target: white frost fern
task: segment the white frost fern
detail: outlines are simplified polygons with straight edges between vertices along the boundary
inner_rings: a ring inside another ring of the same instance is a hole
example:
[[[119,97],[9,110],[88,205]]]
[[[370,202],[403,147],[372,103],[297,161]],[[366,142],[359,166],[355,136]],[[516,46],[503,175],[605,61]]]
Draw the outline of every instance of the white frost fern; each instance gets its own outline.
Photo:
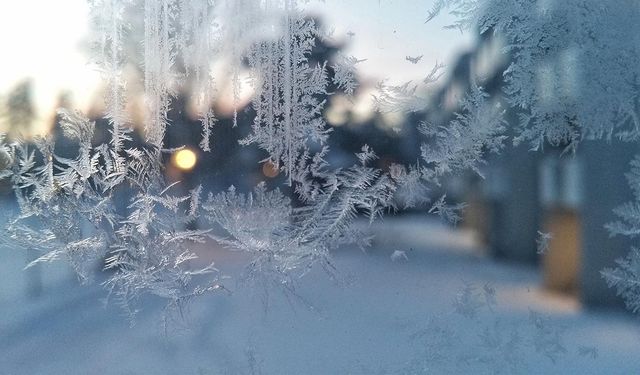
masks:
[[[136,314],[135,302],[145,293],[164,299],[169,310],[180,310],[183,304],[202,293],[223,290],[220,273],[213,265],[198,266],[191,245],[211,240],[250,256],[246,274],[251,278],[270,281],[292,292],[293,281],[318,264],[332,274],[331,252],[345,243],[366,246],[370,240],[353,225],[359,214],[373,221],[402,202],[405,207],[421,206],[430,200],[427,195],[445,174],[476,168],[486,150],[498,150],[502,144],[500,110],[487,104],[485,93],[475,88],[454,121],[433,129],[423,128],[424,142],[422,160],[409,167],[395,165],[388,170],[377,167],[377,155],[366,145],[355,156],[357,164],[335,169],[327,161],[330,129],[322,118],[330,77],[339,90],[350,96],[358,89],[356,66],[361,60],[345,55],[332,62],[312,62],[315,43],[323,35],[315,21],[306,15],[296,0],[251,0],[207,1],[189,0],[97,0],[91,2],[97,35],[94,51],[106,84],[105,105],[111,140],[95,146],[96,124],[77,112],[61,111],[59,117],[64,136],[78,147],[72,157],[54,154],[56,139],[50,136],[34,140],[35,148],[28,141],[0,139],[0,179],[10,179],[21,211],[6,227],[4,237],[20,247],[38,250],[41,256],[31,264],[68,259],[82,279],[90,279],[94,264],[103,261],[111,271],[104,284],[131,316]],[[242,193],[232,188],[222,192],[207,192],[201,186],[184,195],[173,195],[174,187],[164,181],[162,158],[168,151],[164,146],[172,98],[183,86],[190,86],[202,125],[201,149],[208,152],[215,118],[210,105],[216,94],[210,65],[219,55],[230,59],[234,108],[238,106],[241,70],[249,69],[253,90],[252,106],[255,113],[250,134],[239,142],[258,145],[270,162],[288,177],[288,184],[300,203],[295,205],[278,188],[259,183],[252,192]],[[132,142],[124,72],[128,62],[124,40],[140,34],[145,38],[134,43],[143,57],[145,113],[143,145]],[[379,86],[375,101],[379,110],[418,113],[427,105],[422,89],[437,80],[442,66],[437,64],[423,82]],[[126,215],[116,212],[115,199],[120,188],[132,191]],[[459,219],[453,207],[445,206],[443,197],[431,210],[455,222]],[[143,30],[136,29],[136,22],[126,22],[125,14],[133,9],[144,9]],[[206,220],[211,225],[202,229],[187,229]]]

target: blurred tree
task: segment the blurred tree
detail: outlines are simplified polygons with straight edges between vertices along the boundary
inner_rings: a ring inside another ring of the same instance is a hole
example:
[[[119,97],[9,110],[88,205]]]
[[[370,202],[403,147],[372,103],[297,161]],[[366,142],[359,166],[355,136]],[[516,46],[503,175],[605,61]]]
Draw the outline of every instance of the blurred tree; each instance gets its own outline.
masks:
[[[2,116],[2,122],[7,131],[8,136],[11,138],[28,135],[32,129],[32,125],[36,116],[33,100],[33,84],[32,80],[28,79],[17,84],[8,94],[4,105]]]

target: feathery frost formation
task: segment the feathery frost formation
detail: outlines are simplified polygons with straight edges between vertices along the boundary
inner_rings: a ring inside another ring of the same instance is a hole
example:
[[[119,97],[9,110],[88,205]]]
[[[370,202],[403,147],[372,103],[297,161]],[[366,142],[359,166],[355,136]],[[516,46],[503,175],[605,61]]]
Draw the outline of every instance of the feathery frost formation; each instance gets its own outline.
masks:
[[[548,1],[508,0],[437,0],[427,15],[427,22],[447,10],[457,19],[450,27],[460,29],[479,28],[481,33],[494,33],[502,39],[504,53],[510,56],[511,62],[504,73],[505,87],[505,99],[511,108],[516,109],[519,119],[514,142],[528,142],[534,150],[542,149],[545,142],[574,151],[583,139],[610,139],[614,137],[624,141],[635,142],[640,141],[640,120],[638,112],[640,65],[640,27],[637,22],[640,12],[637,2],[632,0],[605,2],[584,0]],[[640,251],[633,249],[626,258],[620,260],[617,268],[604,270],[603,275],[609,285],[616,288],[632,310],[640,311]],[[636,199],[616,209],[615,213],[621,219],[607,226],[612,235],[624,235],[636,238],[640,232],[640,172],[640,163],[636,158],[627,177]],[[547,245],[549,234],[542,234],[539,242],[543,250]]]
[[[446,9],[457,19],[450,27],[463,29],[478,28],[481,33],[491,32],[499,35],[503,43],[503,51],[511,56],[511,62],[504,74],[506,83],[505,97],[511,107],[521,109],[517,141],[530,142],[533,149],[542,148],[545,140],[554,145],[562,145],[573,148],[584,138],[618,137],[627,140],[637,140],[640,134],[636,103],[639,95],[637,80],[639,69],[636,63],[640,57],[640,29],[635,21],[640,14],[640,10],[634,0],[622,0],[611,4],[586,0],[548,1],[504,0],[438,0],[428,15],[427,22]],[[626,38],[619,38],[622,32]]]
[[[468,169],[477,171],[484,153],[501,149],[504,127],[500,110],[477,85],[463,103],[462,110],[451,123],[420,126],[424,139],[421,161],[409,166],[395,164],[386,169],[375,168],[376,153],[363,144],[352,167],[334,168],[326,161],[330,129],[322,116],[330,85],[349,97],[359,90],[356,65],[365,60],[339,54],[334,61],[314,61],[312,54],[317,40],[326,37],[315,20],[305,15],[302,0],[94,0],[90,2],[95,27],[94,58],[105,82],[105,114],[111,135],[107,143],[94,144],[95,123],[76,111],[60,110],[59,121],[66,139],[77,146],[73,157],[57,155],[53,135],[29,141],[0,137],[0,179],[10,179],[21,210],[6,226],[6,240],[25,248],[35,249],[42,255],[30,265],[65,258],[83,280],[90,279],[94,265],[101,263],[108,271],[104,285],[132,317],[136,314],[136,300],[146,293],[165,299],[168,310],[180,312],[185,302],[204,293],[223,290],[224,271],[198,260],[191,244],[213,241],[233,251],[243,251],[251,257],[245,272],[247,278],[275,284],[291,292],[293,281],[317,264],[333,275],[331,251],[344,244],[368,245],[369,240],[352,223],[362,213],[372,222],[386,211],[429,204],[429,195],[445,175]],[[211,105],[218,94],[211,69],[217,58],[229,60],[235,127],[244,72],[248,72],[248,82],[253,90],[251,105],[255,113],[248,137],[235,141],[260,147],[266,161],[288,177],[287,189],[258,183],[253,192],[241,193],[233,187],[221,192],[205,192],[201,186],[185,195],[164,180],[162,157],[169,152],[164,143],[172,101],[176,93],[188,90],[202,123],[202,151],[209,151],[216,118]],[[437,65],[423,81],[397,85],[380,84],[375,99],[379,110],[409,113],[422,111],[429,101],[421,94],[438,78],[442,65]],[[125,112],[131,100],[124,73],[134,54],[142,57],[143,78],[138,83],[144,90],[144,145],[132,141],[133,124]],[[443,196],[430,210],[455,223],[461,206],[447,207]],[[127,215],[114,208],[121,201],[128,201]],[[143,23],[132,18],[143,9]],[[294,197],[285,196],[284,190],[292,190]]]
[[[511,320],[506,319],[497,312],[498,304],[496,289],[489,283],[482,286],[467,284],[456,293],[453,303],[453,312],[447,315],[430,317],[421,329],[413,333],[411,337],[418,351],[418,356],[397,373],[405,374],[448,373],[527,374],[544,359],[556,363],[570,352],[564,342],[564,328],[545,315],[530,309],[528,318],[521,317]],[[581,356],[597,357],[597,349],[592,347],[579,347],[578,351]]]

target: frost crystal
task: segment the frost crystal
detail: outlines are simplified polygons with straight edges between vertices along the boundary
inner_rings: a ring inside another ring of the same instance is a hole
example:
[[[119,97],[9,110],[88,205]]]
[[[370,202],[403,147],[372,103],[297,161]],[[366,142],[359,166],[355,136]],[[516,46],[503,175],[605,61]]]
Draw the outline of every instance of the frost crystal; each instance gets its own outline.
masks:
[[[538,239],[536,239],[537,247],[537,253],[540,254],[545,254],[548,250],[550,246],[550,242],[553,238],[553,234],[551,233],[547,233],[539,231],[538,232]]]
[[[356,65],[367,60],[365,59],[359,60],[352,56],[345,56],[340,54],[337,61],[333,66],[334,72],[333,83],[347,95],[352,96],[357,88],[358,87],[358,83],[356,75]]]
[[[512,322],[507,321],[496,312],[496,290],[487,283],[482,288],[471,284],[465,284],[458,292],[453,303],[454,312],[429,319],[424,329],[415,332],[412,337],[421,350],[416,359],[409,363],[403,373],[413,374],[430,373],[473,373],[510,374],[529,373],[544,357],[553,363],[557,362],[568,353],[564,345],[563,329],[543,314],[530,310],[528,318],[520,318]],[[596,348],[583,349],[579,347],[580,355],[591,355]]]
[[[301,13],[290,0],[285,0],[285,12],[281,18],[279,26],[283,35],[274,42],[265,42],[254,45],[248,57],[256,76],[254,83],[257,93],[252,104],[256,112],[251,135],[242,141],[242,144],[257,144],[268,153],[270,162],[289,176],[291,184],[296,163],[309,149],[308,141],[324,144],[329,132],[321,115],[325,101],[318,99],[318,94],[326,94],[327,76],[325,64],[313,66],[309,63],[309,55],[315,43],[318,31],[314,21],[303,17]]]
[[[638,142],[640,125],[637,102],[640,92],[637,78],[640,72],[637,62],[640,56],[636,23],[640,10],[635,2],[630,0],[617,1],[606,6],[599,2],[579,0],[556,1],[500,0],[438,0],[427,13],[426,22],[430,21],[440,13],[448,10],[456,19],[450,27],[465,30],[475,29],[486,36],[495,35],[501,40],[502,52],[511,62],[503,72],[505,101],[518,117],[514,143],[528,142],[533,150],[542,150],[545,143],[565,147],[566,151],[574,152],[582,139],[608,139],[615,137],[625,141]],[[618,268],[605,270],[602,274],[611,287],[615,287],[634,311],[638,311],[640,304],[638,289],[638,251],[633,249],[626,258],[618,261]],[[619,220],[607,225],[612,235],[636,236],[640,233],[639,174],[639,161],[635,160],[628,178],[636,199],[614,210]],[[544,233],[540,235],[538,252],[544,252],[549,239]],[[630,39],[619,37],[626,34]]]
[[[501,149],[503,127],[500,108],[489,101],[481,88],[475,85],[453,122],[435,127],[422,124],[422,158],[413,165],[384,167],[372,148],[364,144],[354,156],[358,163],[337,168],[328,163],[330,130],[323,116],[329,85],[342,94],[353,95],[358,90],[357,64],[364,61],[339,53],[328,61],[318,61],[313,48],[327,34],[302,10],[307,1],[277,0],[90,0],[95,29],[91,52],[105,82],[104,112],[111,138],[96,145],[97,124],[78,112],[61,110],[58,117],[64,140],[51,135],[29,140],[0,138],[0,180],[10,180],[21,212],[7,223],[3,239],[19,247],[37,250],[40,256],[29,265],[66,258],[82,280],[89,280],[97,263],[110,270],[103,285],[133,318],[137,310],[134,303],[146,293],[163,299],[169,311],[180,311],[186,302],[203,293],[223,290],[223,273],[210,264],[202,264],[193,249],[193,243],[216,242],[234,251],[243,251],[250,257],[245,274],[250,279],[272,283],[292,293],[294,281],[317,264],[333,275],[331,252],[343,244],[368,245],[370,239],[353,225],[358,215],[365,215],[370,222],[401,205],[406,208],[422,206],[431,200],[428,195],[445,175],[471,169],[477,172],[484,153]],[[212,104],[219,93],[214,84],[212,66],[219,58],[230,60],[230,83],[234,106],[234,126],[238,124],[237,112],[245,72],[253,92],[249,113],[254,114],[250,133],[239,143],[258,146],[265,154],[262,162],[268,162],[289,178],[286,189],[260,182],[251,192],[241,192],[232,187],[224,191],[207,191],[202,185],[186,193],[165,180],[163,157],[172,150],[164,149],[173,98],[185,91],[202,124],[201,150],[208,151],[215,121]],[[429,104],[424,89],[438,79],[443,65],[437,64],[423,80],[396,85],[380,83],[374,99],[379,112],[419,113]],[[127,108],[134,105],[126,87],[144,87],[144,143],[134,141],[132,117],[127,115]],[[443,196],[430,210],[455,223],[462,205],[447,206]],[[62,156],[55,151],[62,141],[73,144]],[[142,66],[142,77],[127,73],[130,66]],[[392,259],[406,259],[404,252],[396,252]],[[422,57],[407,57],[408,61],[418,63]],[[115,209],[124,202],[127,209]]]
[[[408,261],[408,258],[405,251],[399,250],[393,250],[395,251],[391,254],[390,258],[393,262],[402,261],[400,260]]]
[[[427,22],[447,8],[456,19],[450,27],[465,30],[477,28],[482,33],[496,33],[504,40],[503,52],[510,54],[512,61],[504,73],[506,98],[512,108],[520,110],[520,124],[516,142],[530,142],[532,148],[540,150],[545,140],[555,145],[572,145],[584,138],[618,137],[629,140],[638,138],[639,124],[635,102],[639,94],[637,83],[638,68],[636,62],[640,55],[639,43],[620,40],[621,31],[637,39],[638,32],[629,32],[628,27],[634,28],[639,10],[633,1],[624,0],[605,7],[600,3],[581,0],[570,0],[559,2],[542,2],[522,0],[438,0],[428,14]]]
[[[455,225],[462,219],[459,212],[464,209],[466,205],[464,203],[460,203],[453,206],[447,205],[446,200],[446,193],[437,201],[432,206],[429,211],[430,213],[434,213],[438,215],[445,221]]]
[[[175,0],[145,0],[144,8],[145,12],[145,38],[144,42],[145,52],[144,58],[145,86],[145,91],[147,107],[147,118],[145,127],[147,142],[162,149],[164,133],[168,122],[167,118],[170,104],[170,97],[173,93],[172,86],[173,74],[172,67],[175,61],[176,51],[175,39],[172,35],[175,27],[172,22],[176,16],[176,7]]]

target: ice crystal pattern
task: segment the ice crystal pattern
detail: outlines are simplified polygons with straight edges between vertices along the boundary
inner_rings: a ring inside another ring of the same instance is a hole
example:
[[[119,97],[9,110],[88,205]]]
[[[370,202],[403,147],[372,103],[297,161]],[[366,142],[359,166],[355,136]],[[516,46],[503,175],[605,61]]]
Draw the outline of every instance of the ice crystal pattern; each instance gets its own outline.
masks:
[[[638,82],[639,71],[637,62],[640,56],[639,32],[636,21],[640,9],[633,0],[624,0],[609,4],[583,0],[551,1],[503,0],[437,0],[426,13],[426,23],[448,10],[456,19],[449,27],[462,30],[475,29],[486,35],[491,34],[498,36],[502,44],[502,52],[509,57],[510,63],[503,73],[505,98],[510,108],[516,110],[519,121],[514,142],[528,142],[533,150],[542,149],[545,143],[565,147],[566,151],[574,152],[583,139],[610,139],[614,137],[624,141],[637,142],[639,138],[638,100],[640,93]],[[626,258],[618,260],[618,267],[604,270],[603,275],[608,284],[616,289],[633,311],[640,312],[640,252],[634,247]],[[635,199],[614,210],[619,219],[607,226],[612,235],[622,235],[636,238],[640,232],[640,188],[640,163],[637,158],[632,163],[632,169],[628,176]],[[551,238],[542,232],[538,240],[539,252],[545,252]]]
[[[564,328],[546,315],[530,309],[527,318],[522,317],[512,320],[505,319],[496,311],[498,306],[496,289],[490,284],[480,285],[466,284],[457,292],[452,304],[453,312],[431,317],[421,329],[412,333],[411,338],[418,350],[416,357],[397,373],[413,374],[434,373],[467,373],[512,374],[529,373],[542,359],[555,363],[568,355],[567,346],[564,342]],[[580,356],[594,358],[598,350],[592,347],[578,347]]]
[[[468,169],[477,170],[485,153],[501,149],[503,125],[500,107],[490,101],[481,87],[475,86],[452,123],[420,125],[423,136],[422,159],[412,166],[393,165],[385,170],[375,167],[376,153],[363,144],[355,165],[334,169],[325,159],[330,152],[326,142],[331,132],[322,115],[331,84],[342,95],[352,96],[358,88],[356,66],[365,60],[338,54],[334,61],[314,61],[310,58],[317,40],[328,37],[316,22],[304,13],[304,0],[241,0],[218,1],[196,0],[94,0],[89,2],[95,27],[92,58],[105,79],[104,112],[111,137],[104,143],[94,144],[96,123],[77,111],[60,110],[59,119],[65,141],[75,145],[73,156],[56,155],[56,143],[64,140],[48,136],[30,141],[0,136],[0,179],[11,181],[21,211],[6,224],[3,239],[18,247],[38,250],[40,256],[29,265],[63,259],[69,262],[82,280],[90,281],[95,264],[101,262],[108,271],[103,285],[133,318],[137,300],[147,293],[164,299],[168,310],[180,312],[184,304],[197,295],[223,290],[224,271],[198,260],[191,244],[212,241],[234,251],[242,251],[252,256],[245,272],[248,278],[289,289],[292,282],[318,264],[332,274],[331,252],[343,244],[367,245],[369,240],[352,223],[362,213],[371,221],[396,208],[424,205],[430,201],[429,194],[445,175]],[[238,141],[243,145],[256,145],[263,153],[264,159],[287,176],[287,187],[303,205],[296,205],[279,187],[261,183],[247,194],[230,187],[225,191],[207,192],[199,186],[186,194],[165,180],[162,161],[165,154],[175,151],[164,148],[173,96],[188,87],[202,125],[201,149],[209,152],[216,119],[210,102],[219,94],[211,73],[212,60],[221,56],[231,61],[230,75],[236,123],[242,71],[248,71],[254,117],[249,135]],[[429,101],[421,93],[439,77],[442,66],[437,64],[423,81],[394,85],[381,82],[374,97],[378,110],[410,113],[423,110]],[[131,100],[125,73],[132,53],[141,56],[142,76],[138,85],[144,89],[144,144],[133,142],[133,122],[125,111]],[[443,196],[430,210],[455,223],[461,206],[448,207]],[[119,214],[114,204],[127,198],[128,214]],[[130,19],[142,9],[143,22]]]

